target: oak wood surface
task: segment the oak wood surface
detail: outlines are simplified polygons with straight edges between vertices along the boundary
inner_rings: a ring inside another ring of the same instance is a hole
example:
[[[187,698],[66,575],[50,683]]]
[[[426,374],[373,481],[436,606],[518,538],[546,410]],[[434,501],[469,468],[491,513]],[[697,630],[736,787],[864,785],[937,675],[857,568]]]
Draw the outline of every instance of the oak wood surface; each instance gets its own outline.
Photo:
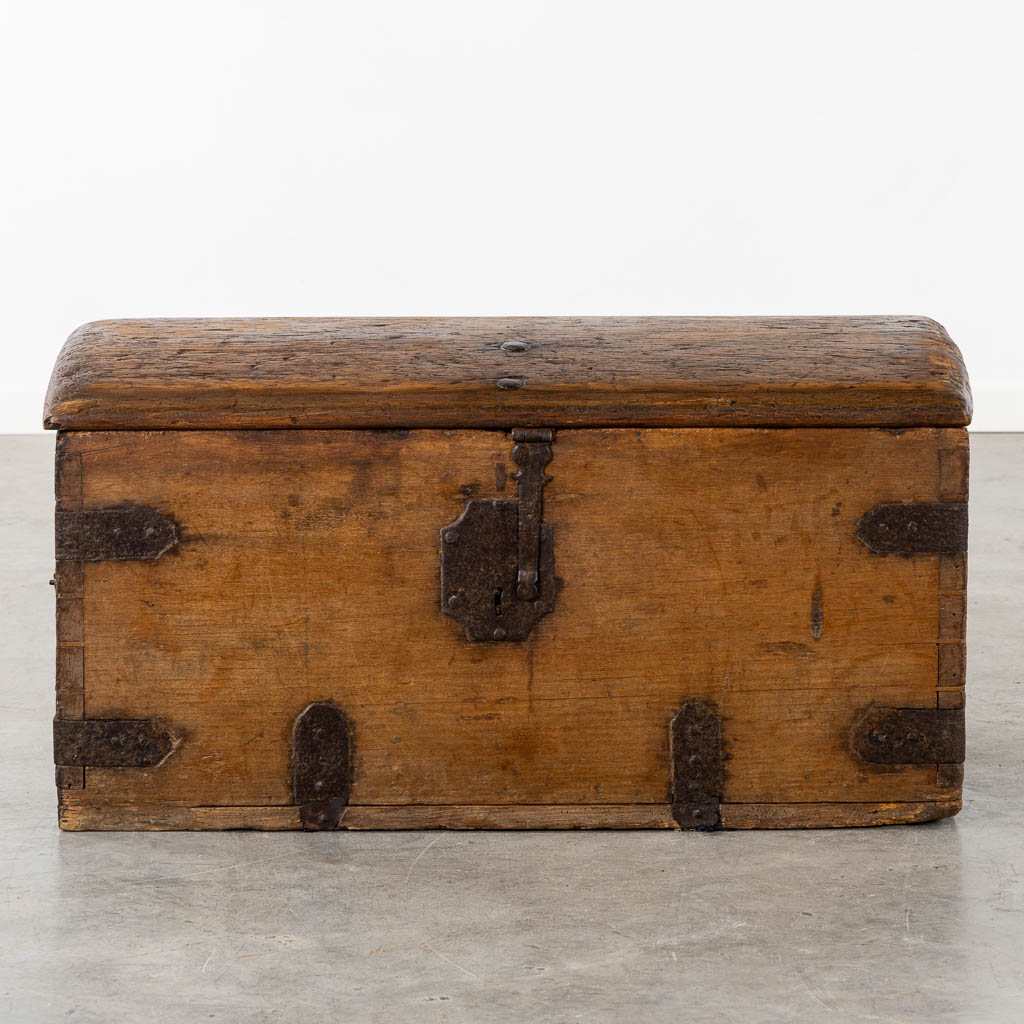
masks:
[[[965,467],[966,431],[928,428],[907,430],[565,430],[556,434],[544,518],[555,530],[555,573],[564,582],[555,607],[523,643],[471,644],[439,607],[438,532],[459,515],[468,497],[512,497],[507,434],[483,431],[342,431],[72,432],[61,436],[61,457],[78,463],[84,509],[139,502],[173,515],[185,531],[182,545],[155,562],[80,563],[85,717],[161,717],[182,740],[172,757],[154,769],[85,769],[84,789],[63,792],[65,827],[99,827],[147,808],[168,827],[252,827],[253,814],[196,808],[275,808],[264,828],[292,820],[288,747],[293,720],[311,701],[332,700],[349,715],[354,732],[353,822],[403,820],[372,808],[470,807],[435,819],[450,825],[481,820],[479,808],[518,805],[608,806],[608,825],[633,812],[664,819],[669,795],[668,724],[684,699],[711,700],[722,714],[727,805],[791,805],[788,811],[732,813],[735,827],[841,819],[846,823],[878,820],[882,803],[951,814],[960,788],[930,765],[880,769],[852,757],[847,734],[856,713],[865,706],[936,707],[937,695],[963,684],[940,679],[940,646],[960,642],[962,607],[940,613],[940,577],[947,604],[963,600],[964,571],[945,556],[884,557],[870,553],[855,537],[858,518],[880,501],[935,501],[957,488],[947,469]]]
[[[935,426],[968,424],[971,414],[970,388],[959,351],[939,324],[922,317],[757,318],[756,317],[527,318],[121,320],[86,324],[71,336],[56,363],[46,401],[45,426],[65,429],[302,428],[434,428],[540,426]]]
[[[625,805],[603,804],[586,806],[564,805],[532,805],[348,806],[338,827],[355,830],[456,829],[679,829],[667,805]],[[299,808],[284,806],[255,807],[151,805],[143,806],[93,805],[79,793],[66,796],[59,821],[67,830],[294,830],[300,828]],[[955,815],[960,808],[960,800],[928,802],[799,804],[726,804],[722,806],[723,828],[734,829],[847,827],[917,823]]]

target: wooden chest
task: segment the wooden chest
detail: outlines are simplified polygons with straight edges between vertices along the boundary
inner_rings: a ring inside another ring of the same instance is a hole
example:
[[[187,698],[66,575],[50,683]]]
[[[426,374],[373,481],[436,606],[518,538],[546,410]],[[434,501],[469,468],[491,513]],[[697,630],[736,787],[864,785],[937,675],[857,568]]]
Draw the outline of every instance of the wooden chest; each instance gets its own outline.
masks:
[[[53,729],[60,826],[69,829],[684,827],[803,827],[917,822],[955,814],[960,806],[963,754],[969,386],[958,349],[935,321],[909,318],[540,318],[494,319],[114,321],[90,324],[73,333],[57,362],[47,399],[46,426],[58,430],[56,475],[57,713]]]

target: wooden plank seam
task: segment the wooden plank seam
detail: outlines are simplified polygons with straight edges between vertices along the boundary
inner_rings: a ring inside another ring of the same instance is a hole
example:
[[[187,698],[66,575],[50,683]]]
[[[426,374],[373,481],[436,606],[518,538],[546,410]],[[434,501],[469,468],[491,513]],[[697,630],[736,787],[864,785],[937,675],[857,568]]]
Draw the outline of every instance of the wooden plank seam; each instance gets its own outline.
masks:
[[[84,674],[85,652],[84,621],[84,563],[78,559],[56,562],[54,579],[56,603],[56,715],[62,719],[84,719]],[[63,438],[59,438],[57,447],[56,498],[56,511],[80,511],[83,506],[83,475],[82,454],[63,451]],[[85,784],[85,767],[55,764],[55,776],[59,795],[67,790],[82,789]]]

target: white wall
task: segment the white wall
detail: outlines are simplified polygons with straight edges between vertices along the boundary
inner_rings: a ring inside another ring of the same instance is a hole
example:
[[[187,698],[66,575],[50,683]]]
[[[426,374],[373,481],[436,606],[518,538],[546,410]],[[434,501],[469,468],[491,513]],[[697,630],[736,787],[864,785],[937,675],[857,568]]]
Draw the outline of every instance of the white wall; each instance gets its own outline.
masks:
[[[11,0],[1,17],[4,113],[0,177],[7,226],[0,244],[1,431],[36,431],[51,362],[68,331],[89,319],[126,316],[253,315],[924,313],[943,322],[964,351],[974,384],[977,429],[1024,429],[1024,359],[1018,310],[1024,238],[1021,7],[1009,2],[636,2],[390,2]]]

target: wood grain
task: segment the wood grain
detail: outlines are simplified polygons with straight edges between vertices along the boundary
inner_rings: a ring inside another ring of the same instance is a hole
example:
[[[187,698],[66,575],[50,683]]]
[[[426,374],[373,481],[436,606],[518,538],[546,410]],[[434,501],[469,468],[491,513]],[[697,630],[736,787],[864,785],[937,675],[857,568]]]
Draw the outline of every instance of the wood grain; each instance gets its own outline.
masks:
[[[728,829],[750,829],[829,828],[920,823],[955,816],[961,808],[961,802],[958,798],[923,802],[787,804],[747,804],[723,805],[722,810],[722,825]]]
[[[349,806],[339,827],[346,830],[464,829],[679,829],[667,805],[624,805],[602,804],[587,806],[566,805],[484,806],[456,805],[426,806]],[[187,831],[216,830],[294,830],[299,828],[299,810],[288,806],[255,807],[154,805],[150,806],[95,806],[72,794],[61,809],[60,825],[67,830],[150,830]],[[822,828],[920,823],[954,815],[961,809],[959,799],[933,802],[799,804],[726,804],[721,807],[724,829],[766,829]]]
[[[45,426],[67,429],[395,428],[661,426],[936,426],[968,424],[972,408],[969,384],[959,352],[940,324],[922,317],[759,318],[600,317],[596,318],[247,319],[103,321],[84,325],[69,338],[54,369],[46,401]]]
[[[663,817],[669,798],[668,724],[684,699],[709,700],[720,710],[727,758],[725,804],[806,806],[806,821],[821,818],[813,805],[862,805],[864,821],[877,820],[879,803],[948,808],[958,796],[930,765],[881,769],[855,760],[847,736],[854,715],[865,706],[935,707],[940,629],[939,556],[880,557],[856,540],[857,520],[878,502],[938,500],[941,454],[966,443],[964,430],[905,430],[570,430],[557,433],[544,517],[554,528],[556,573],[564,582],[554,610],[523,643],[472,644],[438,606],[439,529],[457,517],[468,496],[497,497],[511,445],[506,433],[481,431],[198,431],[69,433],[61,438],[65,454],[81,459],[84,508],[137,502],[173,515],[185,531],[179,548],[154,562],[84,563],[85,716],[164,717],[185,736],[175,754],[157,769],[86,769],[85,790],[64,794],[64,827],[96,827],[153,808],[184,808],[172,827],[285,827],[188,824],[197,807],[284,808],[290,804],[289,741],[294,718],[310,701],[333,700],[354,725],[353,808],[441,807],[507,807],[513,821],[515,805],[608,806],[608,825],[623,806],[656,806]],[[483,820],[474,812],[447,811],[450,825]],[[776,812],[791,828],[803,811]]]

